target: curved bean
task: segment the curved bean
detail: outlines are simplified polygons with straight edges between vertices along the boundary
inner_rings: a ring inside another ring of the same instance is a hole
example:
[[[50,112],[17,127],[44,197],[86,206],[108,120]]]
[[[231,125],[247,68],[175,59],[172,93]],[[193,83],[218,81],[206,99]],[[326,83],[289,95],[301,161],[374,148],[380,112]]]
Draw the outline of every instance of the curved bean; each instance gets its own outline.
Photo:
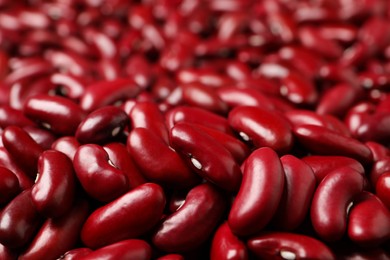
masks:
[[[281,85],[280,91],[281,95],[286,97],[289,101],[295,104],[301,104],[310,105],[316,102],[318,98],[318,94],[316,89],[313,83],[305,78],[301,76],[296,73],[289,72],[286,76],[281,79]]]
[[[376,142],[370,141],[368,142],[365,143],[365,144],[371,151],[373,155],[373,158],[374,162],[378,161],[390,156],[390,151],[388,148],[381,144]]]
[[[53,73],[50,78],[50,82],[59,88],[60,93],[74,100],[79,100],[82,95],[84,94],[85,88],[85,84],[86,84],[82,78],[69,74],[57,73]]]
[[[278,207],[283,193],[285,178],[282,165],[276,152],[267,147],[263,147],[256,150],[249,156],[245,162],[243,173],[243,179],[238,193],[230,210],[228,220],[229,226],[234,234],[240,236],[246,236],[254,234],[260,231],[270,222]]]
[[[58,137],[48,130],[44,129],[43,129],[37,126],[26,126],[22,128],[25,131],[33,138],[35,142],[39,144],[44,150],[50,149],[50,148],[52,144],[57,138]]]
[[[79,143],[75,137],[71,136],[64,136],[66,137],[61,137],[56,140],[56,141],[52,143],[51,148],[52,149],[63,153],[68,156],[71,161],[73,161],[74,156],[78,148],[81,144]]]
[[[216,91],[220,99],[226,103],[229,107],[244,106],[253,106],[263,108],[267,110],[274,110],[274,104],[268,98],[268,97],[263,94],[259,90],[252,88],[247,88],[225,87],[220,87]]]
[[[35,124],[34,122],[29,119],[24,115],[22,111],[15,109],[10,106],[6,105],[1,105],[0,108],[0,127],[4,129],[8,126],[16,126],[20,127],[29,126],[34,126]]]
[[[386,206],[390,211],[390,171],[382,174],[378,179],[376,183],[375,190],[376,194]]]
[[[4,205],[11,201],[15,196],[21,192],[21,190],[17,176],[11,171],[9,169],[0,166],[0,205]]]

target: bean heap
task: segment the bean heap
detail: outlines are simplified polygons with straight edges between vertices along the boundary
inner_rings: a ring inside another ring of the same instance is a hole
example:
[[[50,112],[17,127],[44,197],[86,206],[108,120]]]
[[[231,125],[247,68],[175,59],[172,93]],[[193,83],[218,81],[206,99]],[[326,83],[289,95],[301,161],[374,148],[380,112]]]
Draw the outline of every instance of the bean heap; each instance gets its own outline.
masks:
[[[0,259],[116,259],[135,260],[152,259],[169,260],[192,259],[390,259],[390,3],[386,0],[262,0],[49,0],[0,0]]]

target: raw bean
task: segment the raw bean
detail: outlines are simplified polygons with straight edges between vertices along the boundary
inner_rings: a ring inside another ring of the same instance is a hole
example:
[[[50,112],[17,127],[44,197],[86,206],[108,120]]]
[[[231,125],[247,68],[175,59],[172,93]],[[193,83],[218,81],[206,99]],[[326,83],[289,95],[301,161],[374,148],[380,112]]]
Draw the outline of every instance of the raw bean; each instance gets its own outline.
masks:
[[[386,147],[379,143],[371,141],[367,142],[365,144],[371,151],[373,155],[374,162],[378,161],[385,158],[386,157],[390,156],[390,150]]]
[[[13,108],[7,105],[1,105],[0,108],[0,127],[4,129],[8,126],[17,126],[21,127],[28,126],[35,126],[34,122],[29,119],[24,115],[22,111]]]
[[[73,161],[74,156],[80,144],[75,137],[70,136],[66,136],[64,137],[59,138],[51,145],[51,149],[56,150],[63,153],[68,156],[71,161]]]
[[[390,172],[386,172],[379,176],[379,177],[376,183],[375,189],[376,195],[386,206],[390,211]]]
[[[289,72],[286,76],[281,79],[282,83],[280,90],[281,95],[286,97],[289,101],[295,104],[305,104],[310,105],[316,102],[318,98],[318,94],[314,85],[310,81],[305,78],[300,76],[300,75]]]
[[[246,88],[226,87],[222,87],[216,90],[216,91],[220,99],[226,103],[229,107],[244,106],[254,106],[266,109],[267,110],[274,110],[274,104],[264,95],[256,89],[252,88]]]
[[[27,132],[34,140],[37,143],[45,150],[50,148],[53,142],[56,140],[57,136],[48,130],[43,129],[36,126],[27,126],[23,127],[23,130]]]
[[[21,192],[21,190],[17,176],[11,171],[8,169],[4,167],[0,167],[0,205],[4,205],[11,201],[15,196]]]

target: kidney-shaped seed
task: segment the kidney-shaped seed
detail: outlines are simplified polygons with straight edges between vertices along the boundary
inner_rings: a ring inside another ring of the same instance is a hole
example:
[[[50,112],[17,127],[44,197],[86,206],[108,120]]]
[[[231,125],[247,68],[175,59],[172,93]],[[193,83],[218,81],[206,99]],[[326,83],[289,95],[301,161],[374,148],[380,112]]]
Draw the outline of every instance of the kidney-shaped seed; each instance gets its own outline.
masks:
[[[151,230],[161,219],[166,202],[165,196],[163,190],[159,185],[151,183],[147,183],[137,187],[111,202],[95,210],[87,219],[82,229],[81,238],[84,244],[91,248],[98,248],[104,246],[126,239],[135,238],[140,236]]]
[[[389,210],[390,210],[390,170],[389,172],[383,173],[378,179],[376,183],[375,190],[377,196],[379,197]]]
[[[8,169],[4,167],[0,166],[0,205],[2,205],[6,204],[12,200],[21,190],[17,176],[11,171]]]
[[[63,153],[66,155],[73,161],[74,156],[80,144],[75,137],[71,136],[64,136],[66,137],[61,137],[56,140],[56,141],[52,143],[51,148],[52,149]]]

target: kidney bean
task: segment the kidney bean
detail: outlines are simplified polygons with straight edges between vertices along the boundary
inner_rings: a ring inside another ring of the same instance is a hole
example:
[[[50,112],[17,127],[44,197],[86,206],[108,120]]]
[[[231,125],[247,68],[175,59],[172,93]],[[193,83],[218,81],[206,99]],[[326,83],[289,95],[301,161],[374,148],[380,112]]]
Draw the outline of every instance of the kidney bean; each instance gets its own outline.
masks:
[[[36,210],[33,203],[31,197],[31,189],[27,189],[15,197],[2,211],[0,215],[0,243],[9,248],[20,248],[27,245],[31,240],[34,236],[41,224],[41,217]]]
[[[106,107],[99,108],[87,115],[80,123],[76,131],[75,136],[80,143],[104,143],[109,141],[118,137],[123,130],[129,125],[130,121],[126,113],[121,109],[117,107],[111,106],[104,106]]]
[[[365,260],[376,259],[380,259],[385,260],[390,259],[390,254],[386,251],[385,250],[378,247],[376,248],[364,248],[354,245],[352,245],[348,244],[348,245],[343,248],[342,248],[341,252],[335,252],[338,259],[350,260],[357,259]]]
[[[237,81],[245,80],[246,79],[251,77],[251,71],[249,67],[245,62],[237,61],[229,61],[225,69],[227,75],[231,78]]]
[[[345,23],[338,23],[336,24],[323,24],[318,28],[319,32],[320,35],[325,38],[331,40],[337,40],[343,42],[349,43],[354,41],[355,40],[356,40],[358,34],[358,30],[354,25]]]
[[[244,260],[248,259],[248,251],[245,243],[240,240],[231,231],[227,222],[224,222],[217,230],[213,238],[210,255],[210,259],[215,260],[231,259],[232,260]]]
[[[50,61],[48,67],[52,67],[57,68],[57,70],[77,76],[82,77],[85,75],[88,75],[90,68],[91,67],[89,63],[84,57],[66,50],[62,51],[52,50],[48,50],[44,53],[46,60]]]
[[[164,193],[161,187],[156,184],[151,183],[147,183],[137,187],[111,202],[97,209],[89,216],[84,225],[81,234],[81,238],[84,244],[91,248],[97,248],[117,242],[125,239],[136,238],[151,230],[158,222],[161,219],[166,202]]]
[[[315,177],[317,185],[331,172],[337,169],[345,167],[350,167],[358,172],[363,175],[365,174],[365,170],[361,163],[354,159],[348,157],[342,156],[331,156],[311,155],[302,158],[302,161],[309,165],[312,169]]]
[[[42,147],[33,140],[28,133],[27,133],[22,129],[16,126],[9,126],[5,128],[1,136],[4,147],[6,148],[10,155],[14,160],[18,161],[18,166],[28,175],[32,178],[36,177],[37,169],[37,165],[38,159],[40,155],[43,151]]]
[[[117,242],[98,249],[86,255],[81,257],[80,260],[89,260],[98,259],[115,260],[135,259],[144,260],[151,260],[152,251],[150,245],[146,242],[142,240],[136,239],[130,239]]]
[[[247,242],[249,250],[253,252],[257,257],[267,259],[273,258],[278,259],[335,259],[335,257],[326,244],[316,239],[306,235],[283,232],[268,232],[256,236],[252,238]]]
[[[356,170],[349,167],[335,169],[324,178],[315,191],[311,206],[311,213],[310,213],[312,225],[319,236],[326,241],[337,241],[341,239],[345,232],[347,227],[347,215],[355,197],[361,192],[363,191],[364,181],[364,177],[358,172]]]
[[[4,80],[4,83],[9,86],[10,86],[16,83],[20,83],[25,82],[31,79],[32,78],[39,76],[46,75],[52,72],[52,67],[47,61],[40,59],[39,59],[24,66],[20,68],[14,70],[9,74],[8,74]]]
[[[64,135],[73,135],[81,121],[84,119],[85,115],[84,113],[78,105],[70,100],[63,97],[57,96],[51,96],[41,94],[43,95],[37,95],[30,98],[25,103],[23,111],[27,117],[41,124],[44,128],[49,129],[55,134]]]
[[[181,84],[186,84],[196,82],[198,82],[208,87],[212,87],[216,88],[228,85],[231,83],[233,83],[231,79],[226,77],[215,71],[211,69],[184,69],[180,71],[179,71],[176,76],[177,81]]]
[[[129,115],[131,122],[131,127],[136,128],[142,127],[147,129],[151,131],[158,136],[167,143],[169,142],[169,135],[168,130],[165,123],[165,118],[164,116],[155,103],[149,102],[136,102],[130,111]]]
[[[351,240],[363,247],[374,247],[382,244],[390,239],[390,210],[383,204],[379,198],[372,194],[367,192],[362,192],[354,201],[354,205],[349,212],[348,221],[348,235]]]
[[[170,142],[172,146],[184,159],[184,160],[194,171],[207,180],[228,191],[237,191],[241,182],[241,172],[231,153],[222,145],[215,141],[212,137],[185,123],[179,123],[172,128],[170,134]]]
[[[181,255],[179,254],[169,254],[162,256],[156,259],[159,260],[182,260],[186,259]]]
[[[340,135],[336,132],[327,129],[323,127],[312,125],[301,125],[293,128],[294,135],[302,145],[312,152],[323,155],[337,155],[350,157],[355,159],[364,164],[372,162],[372,154],[369,148],[362,143],[352,138]]]
[[[68,251],[59,258],[57,259],[60,260],[75,260],[80,259],[80,258],[85,256],[94,251],[90,250],[92,249],[86,248],[75,248],[77,249],[73,249],[69,251]]]
[[[390,152],[388,148],[379,143],[371,141],[369,141],[364,144],[372,151],[374,163],[375,162],[385,158],[386,157],[390,156]]]
[[[282,77],[281,81],[282,87],[281,85],[280,91],[281,95],[286,97],[290,102],[297,104],[306,104],[310,105],[316,102],[318,98],[318,94],[314,85],[309,81],[296,73],[289,72],[285,77]]]
[[[183,252],[195,249],[208,239],[221,219],[227,207],[227,204],[223,193],[210,184],[203,183],[190,190],[183,205],[174,213],[166,218],[159,226],[152,236],[152,243],[158,248],[166,252]],[[195,229],[192,227],[198,227]]]
[[[387,31],[390,27],[390,23],[386,20],[380,17],[372,17],[367,19],[359,31],[358,35],[358,39],[369,48],[368,51],[370,53],[375,53],[383,48],[390,43],[390,34],[386,33],[382,33]]]
[[[17,254],[14,252],[13,252],[8,248],[1,244],[0,245],[0,258],[4,260],[16,260],[17,258]]]
[[[283,194],[277,210],[272,220],[273,224],[279,229],[280,228],[284,230],[294,230],[303,222],[309,209],[316,186],[316,180],[312,169],[303,161],[291,155],[286,155],[280,158],[284,170],[285,178],[285,182]]]
[[[28,126],[35,126],[34,122],[29,119],[24,115],[22,111],[15,109],[10,106],[6,105],[1,105],[0,108],[0,127],[4,129],[8,126],[17,126],[21,127]]]
[[[234,130],[236,130],[243,140],[252,142],[255,147],[259,147],[266,146],[270,147],[279,153],[284,153],[290,150],[293,144],[293,138],[290,126],[287,120],[276,113],[257,107],[241,106],[235,108],[230,111],[228,118],[229,123]]]
[[[106,151],[101,146],[94,144],[86,144],[79,147],[74,155],[73,164],[76,175],[85,191],[92,197],[103,202],[108,202],[113,200],[124,194],[127,191],[128,183],[127,179],[123,171],[117,168],[112,164]]]
[[[117,56],[117,49],[115,44],[111,38],[99,31],[93,28],[89,27],[86,27],[82,32],[83,35],[87,43],[89,43],[93,48],[97,50],[98,53],[100,58],[106,58],[108,59],[113,58]]]
[[[145,128],[135,128],[130,133],[127,140],[127,148],[136,164],[147,179],[162,185],[170,187],[187,188],[192,187],[200,181],[198,176],[189,169],[177,153],[170,148],[165,142],[151,131]],[[158,153],[159,157],[155,158]]]
[[[389,210],[390,210],[390,196],[389,198],[390,190],[390,173],[389,171],[384,173],[379,176],[377,181],[375,187],[376,196],[384,203]]]
[[[55,141],[57,137],[53,133],[48,130],[43,129],[37,126],[26,126],[22,129],[26,132],[33,138],[35,142],[39,144],[44,150],[49,149],[54,141]]]
[[[30,260],[39,259],[56,259],[75,246],[78,240],[81,228],[88,215],[88,203],[83,200],[78,200],[70,211],[58,218],[48,218],[44,223],[37,234],[34,239],[28,247],[18,258],[22,260],[32,259]],[[61,244],[57,242],[61,240]]]
[[[32,189],[31,195],[32,197],[32,201],[38,212],[44,216],[54,218],[59,217],[65,214],[69,211],[73,204],[76,186],[74,172],[72,162],[65,154],[54,150],[46,150],[40,155],[38,163],[38,177]]]
[[[86,82],[80,77],[75,76],[70,74],[56,73],[55,73],[50,76],[50,82],[59,88],[60,93],[74,100],[79,100],[80,98],[84,93],[86,86]]]
[[[125,145],[121,143],[117,143],[113,142],[103,146],[104,150],[106,151],[109,156],[111,162],[117,167],[125,174],[127,178],[128,184],[130,190],[138,186],[147,182],[145,178],[140,172],[136,166],[127,149]]]
[[[180,122],[184,122],[189,123],[198,124],[215,129],[228,134],[232,134],[232,131],[228,122],[224,117],[217,115],[206,110],[200,108],[192,107],[179,106],[169,110],[166,114],[166,121],[169,130],[176,124]]]
[[[80,102],[80,106],[83,110],[90,111],[96,110],[98,108],[115,103],[115,102],[124,100],[128,98],[133,98],[137,96],[141,90],[139,86],[136,85],[132,79],[118,78],[118,79],[106,81],[100,81],[87,86],[84,93],[81,97]]]
[[[18,179],[16,175],[11,171],[8,169],[4,167],[0,167],[0,205],[4,205],[11,201],[14,197],[20,193],[21,191]]]
[[[130,78],[134,79],[135,83],[143,89],[145,89],[151,85],[154,79],[154,74],[152,70],[151,66],[144,56],[145,55],[137,54],[132,54],[134,55],[130,56],[128,60],[126,61],[124,70],[126,75]]]
[[[264,147],[256,150],[246,159],[243,171],[243,179],[238,193],[230,210],[228,220],[229,226],[234,234],[240,236],[246,236],[254,234],[263,229],[269,222],[277,210],[280,201],[283,193],[285,177],[281,163],[277,154],[270,148]]]
[[[56,140],[51,146],[51,149],[64,153],[71,161],[73,161],[74,156],[80,144],[75,137],[69,136],[64,136],[66,137],[61,137]]]

